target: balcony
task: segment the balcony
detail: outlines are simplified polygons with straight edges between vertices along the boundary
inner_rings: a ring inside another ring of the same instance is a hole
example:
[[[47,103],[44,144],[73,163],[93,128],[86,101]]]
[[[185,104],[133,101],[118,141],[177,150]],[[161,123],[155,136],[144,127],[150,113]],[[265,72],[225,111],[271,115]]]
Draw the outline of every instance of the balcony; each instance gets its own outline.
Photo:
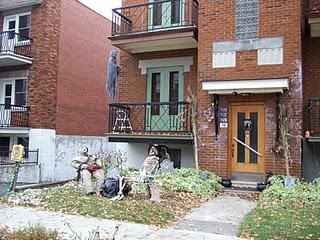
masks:
[[[32,53],[31,48],[33,41],[32,39],[10,31],[6,31],[8,32],[1,32],[0,35],[0,67],[17,66],[19,65],[32,64]]]
[[[307,15],[309,27],[310,27],[310,33],[311,37],[320,37],[320,0],[309,0],[309,7]]]
[[[310,140],[320,140],[320,99],[311,99],[309,100],[308,113],[308,130],[310,133]]]
[[[162,1],[156,1],[144,4],[135,5],[114,9],[113,8],[112,25],[112,36],[108,38],[111,40],[113,45],[121,49],[130,53],[135,53],[157,51],[180,49],[197,48],[197,33],[198,11],[198,2],[195,0],[164,0]]]
[[[191,131],[190,108],[189,104],[185,102],[160,102],[158,103],[115,103],[109,105],[109,132],[108,136],[110,142],[140,142],[167,143],[171,142],[190,143],[192,139]]]
[[[24,127],[28,127],[29,117],[29,107],[19,106],[16,105],[0,104],[0,128]]]

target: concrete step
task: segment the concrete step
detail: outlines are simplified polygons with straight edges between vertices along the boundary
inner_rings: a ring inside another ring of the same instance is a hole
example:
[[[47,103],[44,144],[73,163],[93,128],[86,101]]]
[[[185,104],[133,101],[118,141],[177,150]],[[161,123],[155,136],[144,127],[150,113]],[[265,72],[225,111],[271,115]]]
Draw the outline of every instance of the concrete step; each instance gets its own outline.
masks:
[[[257,182],[242,181],[238,181],[232,180],[232,187],[237,188],[241,188],[256,189],[257,187]]]

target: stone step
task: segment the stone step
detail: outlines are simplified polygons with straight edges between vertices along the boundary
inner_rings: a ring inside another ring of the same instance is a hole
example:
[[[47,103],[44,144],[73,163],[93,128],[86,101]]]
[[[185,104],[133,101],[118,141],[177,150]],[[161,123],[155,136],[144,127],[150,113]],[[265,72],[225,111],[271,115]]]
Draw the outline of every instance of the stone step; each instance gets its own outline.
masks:
[[[255,189],[257,188],[257,182],[242,181],[238,181],[232,180],[232,187],[236,188],[240,188]]]

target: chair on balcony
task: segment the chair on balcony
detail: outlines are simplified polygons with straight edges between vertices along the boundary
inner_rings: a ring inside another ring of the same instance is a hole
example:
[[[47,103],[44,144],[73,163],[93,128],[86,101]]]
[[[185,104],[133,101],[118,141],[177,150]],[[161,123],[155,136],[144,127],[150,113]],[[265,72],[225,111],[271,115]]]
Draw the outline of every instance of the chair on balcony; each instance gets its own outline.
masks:
[[[115,123],[113,129],[113,133],[128,133],[132,132],[132,127],[129,116],[130,112],[130,108],[126,107],[120,107],[122,106],[116,108],[116,116]]]

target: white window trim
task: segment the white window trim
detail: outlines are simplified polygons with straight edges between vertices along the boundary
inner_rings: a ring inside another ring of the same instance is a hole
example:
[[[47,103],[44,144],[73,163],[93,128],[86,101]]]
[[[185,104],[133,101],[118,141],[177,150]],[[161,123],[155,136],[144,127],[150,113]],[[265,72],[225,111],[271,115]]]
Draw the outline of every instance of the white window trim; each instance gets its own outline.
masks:
[[[141,70],[141,74],[143,75],[147,74],[147,69],[150,68],[172,67],[179,66],[184,66],[184,72],[190,72],[190,66],[193,65],[193,56],[189,56],[190,57],[165,58],[155,59],[144,60],[140,60],[139,63],[139,67]]]
[[[27,12],[25,12],[17,14],[9,15],[4,17],[3,20],[3,31],[8,31],[7,27],[8,21],[11,21],[9,20],[14,18],[12,17],[15,17],[16,24],[15,29],[15,33],[20,34],[18,33],[19,25],[19,19],[21,16],[25,16],[30,15],[31,17],[31,11]],[[16,45],[17,46],[21,46],[25,45],[30,44],[30,40],[27,40],[23,41],[18,41]],[[31,25],[31,23],[29,24]],[[31,26],[29,27],[31,28]]]
[[[26,77],[18,77],[14,78],[0,78],[0,82],[4,87],[4,82],[13,84],[12,85],[12,94],[11,105],[15,105],[15,86],[16,80],[25,80],[27,84],[26,89],[26,101],[27,103],[28,96],[28,78]],[[5,88],[3,88],[0,104],[2,103],[2,100],[4,100],[5,90]],[[27,107],[27,104],[26,105],[22,105],[23,107]],[[4,105],[4,102],[3,103]]]

